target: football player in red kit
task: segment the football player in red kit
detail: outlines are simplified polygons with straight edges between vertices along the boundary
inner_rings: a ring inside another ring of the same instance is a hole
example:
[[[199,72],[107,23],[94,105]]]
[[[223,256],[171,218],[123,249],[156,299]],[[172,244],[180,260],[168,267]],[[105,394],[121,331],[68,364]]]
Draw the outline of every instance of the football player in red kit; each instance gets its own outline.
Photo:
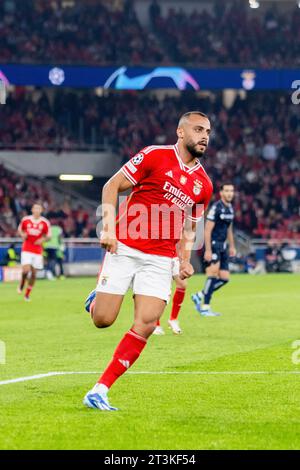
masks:
[[[106,251],[96,289],[89,294],[85,306],[97,328],[105,328],[113,324],[119,313],[124,296],[131,286],[134,297],[134,320],[131,328],[125,335],[117,347],[110,362],[96,384],[84,397],[84,404],[89,407],[104,410],[116,410],[109,403],[107,394],[113,383],[133,365],[145,347],[148,337],[152,334],[170,296],[173,259],[176,255],[176,245],[180,239],[179,277],[184,280],[194,274],[190,259],[195,230],[195,224],[202,216],[210,200],[212,192],[212,183],[199,161],[207,147],[211,128],[209,118],[201,112],[195,111],[187,113],[180,118],[177,130],[178,142],[173,145],[147,147],[133,157],[105,184],[102,195],[103,219],[103,229],[99,243]],[[115,213],[119,193],[130,189],[132,190],[116,221]]]
[[[187,286],[187,279],[181,279],[180,274],[180,256],[173,258],[172,276],[176,286],[174,294],[172,300],[172,306],[170,316],[168,322],[169,327],[175,335],[182,334],[182,330],[179,323],[178,318],[181,308],[183,302],[185,297]],[[160,320],[157,320],[157,325],[153,333],[155,335],[164,335],[165,333],[160,323]]]
[[[31,210],[32,215],[23,217],[18,227],[18,231],[23,240],[21,252],[22,277],[18,289],[18,293],[21,294],[24,288],[26,281],[28,281],[24,299],[28,301],[36,279],[36,270],[43,269],[43,254],[42,256],[43,249],[42,244],[51,237],[49,220],[41,216],[43,209],[41,203],[34,203]]]

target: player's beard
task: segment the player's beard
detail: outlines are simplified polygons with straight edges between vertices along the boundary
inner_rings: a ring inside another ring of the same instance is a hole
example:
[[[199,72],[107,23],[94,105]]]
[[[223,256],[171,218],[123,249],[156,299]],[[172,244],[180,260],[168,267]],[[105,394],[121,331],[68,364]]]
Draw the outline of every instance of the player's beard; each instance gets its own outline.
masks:
[[[187,149],[194,159],[195,158],[200,158],[204,155],[205,151],[201,151],[196,149],[196,147],[198,144],[199,143],[193,144],[195,143],[187,143],[186,146]]]

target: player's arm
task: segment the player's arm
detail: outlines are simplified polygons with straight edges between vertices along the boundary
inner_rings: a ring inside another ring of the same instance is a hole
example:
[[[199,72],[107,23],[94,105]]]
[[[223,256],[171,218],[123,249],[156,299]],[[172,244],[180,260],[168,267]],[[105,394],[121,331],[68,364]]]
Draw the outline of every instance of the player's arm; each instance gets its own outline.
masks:
[[[204,257],[205,261],[210,262],[212,259],[212,244],[211,240],[212,236],[212,232],[214,228],[215,224],[215,222],[211,220],[207,219],[205,224],[204,235],[205,250]]]
[[[100,240],[101,247],[112,253],[115,253],[117,249],[116,226],[116,210],[118,199],[118,194],[127,190],[133,187],[133,184],[126,178],[122,172],[118,172],[111,178],[107,182],[103,187],[102,196],[102,211],[103,227]]]
[[[204,242],[205,246],[204,259],[205,261],[210,262],[212,259],[212,233],[215,226],[216,219],[218,216],[218,212],[217,205],[213,204],[210,208],[207,214],[205,226],[204,231]]]
[[[35,245],[41,245],[45,242],[50,240],[51,239],[51,235],[44,235],[46,234],[43,235],[34,242]]]
[[[18,227],[18,233],[21,237],[23,241],[26,240],[27,236],[27,233],[24,231],[23,226],[23,221],[21,221]]]
[[[46,226],[44,223],[44,227],[43,232],[39,238],[33,243],[36,245],[44,245],[42,244],[50,240],[52,235],[51,232],[51,227],[49,223],[47,221]]]
[[[180,270],[179,275],[182,280],[190,277],[193,275],[194,271],[193,267],[190,262],[192,248],[195,240],[196,232],[196,223],[189,220],[186,220],[184,225],[181,239],[178,246],[178,252],[180,263]]]
[[[227,240],[228,238],[229,250],[229,256],[233,257],[236,256],[236,251],[234,239],[233,230],[233,223],[231,223],[228,229]]]

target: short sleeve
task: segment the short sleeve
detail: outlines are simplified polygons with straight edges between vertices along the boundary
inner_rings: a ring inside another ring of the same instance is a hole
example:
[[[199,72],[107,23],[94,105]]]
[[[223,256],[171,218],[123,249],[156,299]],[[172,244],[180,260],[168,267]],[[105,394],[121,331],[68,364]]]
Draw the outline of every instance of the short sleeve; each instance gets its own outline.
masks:
[[[148,150],[144,149],[129,160],[120,170],[129,181],[135,186],[147,176],[151,171],[154,168],[153,155],[150,149]]]
[[[209,220],[215,222],[217,215],[217,208],[216,204],[213,204],[209,211],[207,215],[207,220]]]
[[[44,220],[43,234],[47,236],[51,237],[51,230],[50,223],[48,221]]]
[[[25,231],[26,229],[26,222],[25,224],[26,218],[25,220],[24,216],[20,222],[18,229],[18,230]]]

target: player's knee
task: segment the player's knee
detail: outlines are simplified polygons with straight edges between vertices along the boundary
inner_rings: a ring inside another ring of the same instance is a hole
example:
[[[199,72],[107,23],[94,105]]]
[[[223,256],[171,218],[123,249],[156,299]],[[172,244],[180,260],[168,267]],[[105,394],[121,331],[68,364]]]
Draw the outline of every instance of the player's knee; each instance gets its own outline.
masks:
[[[219,272],[219,269],[217,265],[215,264],[211,264],[206,270],[206,275],[209,277],[217,277]]]
[[[96,315],[93,315],[92,320],[93,318],[94,325],[98,328],[106,328],[112,325],[114,321],[115,320],[111,319],[100,317]]]
[[[155,329],[157,325],[157,320],[152,320],[154,321],[135,321],[133,326],[135,331],[139,333],[141,335],[147,338],[148,337],[152,334]]]

